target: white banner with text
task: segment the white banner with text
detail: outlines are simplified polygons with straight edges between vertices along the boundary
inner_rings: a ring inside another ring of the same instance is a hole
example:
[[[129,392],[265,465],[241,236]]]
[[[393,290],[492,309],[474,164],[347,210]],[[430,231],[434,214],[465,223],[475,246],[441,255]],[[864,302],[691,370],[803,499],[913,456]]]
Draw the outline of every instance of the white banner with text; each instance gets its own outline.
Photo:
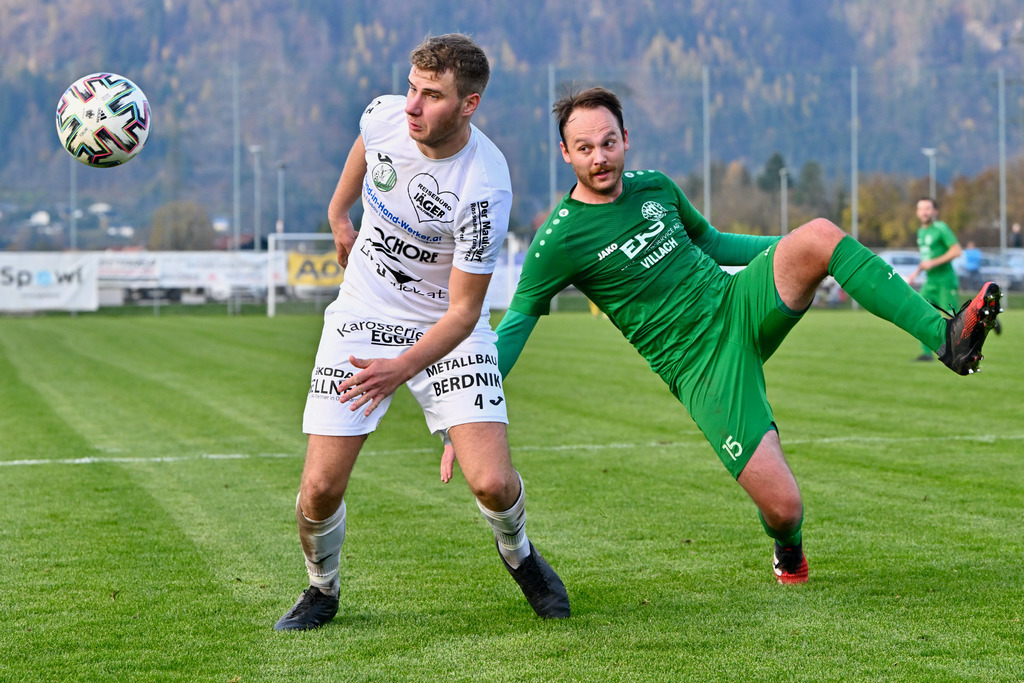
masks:
[[[98,258],[97,253],[0,252],[0,312],[21,312],[47,310],[82,311],[94,311],[98,309]]]

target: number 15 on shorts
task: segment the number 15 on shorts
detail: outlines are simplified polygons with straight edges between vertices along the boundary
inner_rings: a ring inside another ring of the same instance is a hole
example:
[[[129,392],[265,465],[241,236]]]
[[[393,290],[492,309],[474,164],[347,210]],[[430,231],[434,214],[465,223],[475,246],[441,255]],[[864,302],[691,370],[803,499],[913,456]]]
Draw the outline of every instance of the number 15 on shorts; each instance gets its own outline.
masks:
[[[730,435],[726,440],[722,447],[731,457],[734,461],[743,454],[743,449],[742,444]]]

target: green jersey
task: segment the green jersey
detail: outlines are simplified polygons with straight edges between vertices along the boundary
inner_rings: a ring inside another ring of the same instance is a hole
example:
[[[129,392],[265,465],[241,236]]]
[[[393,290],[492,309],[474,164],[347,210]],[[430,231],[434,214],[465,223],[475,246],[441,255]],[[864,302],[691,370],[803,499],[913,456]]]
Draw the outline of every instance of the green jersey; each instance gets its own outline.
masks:
[[[624,173],[622,194],[609,204],[587,204],[566,196],[539,230],[525,258],[521,278],[510,309],[534,317],[549,313],[550,300],[571,283],[607,314],[613,323],[659,374],[694,347],[717,310],[730,276],[718,265],[742,265],[779,238],[719,234],[693,206],[678,186],[664,174],[654,171],[635,171]]]
[[[934,221],[929,225],[920,227],[917,234],[917,242],[922,261],[933,259],[943,255],[957,243],[957,239],[947,224],[941,221]],[[951,261],[932,268],[927,273],[928,280],[936,279],[955,283],[957,279]]]

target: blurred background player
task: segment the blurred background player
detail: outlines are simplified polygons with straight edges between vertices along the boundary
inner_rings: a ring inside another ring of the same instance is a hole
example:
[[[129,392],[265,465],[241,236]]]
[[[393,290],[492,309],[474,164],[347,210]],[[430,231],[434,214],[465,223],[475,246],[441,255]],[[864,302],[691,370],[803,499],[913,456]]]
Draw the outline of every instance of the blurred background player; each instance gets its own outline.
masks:
[[[368,105],[328,210],[340,264],[347,267],[338,297],[327,309],[303,419],[308,444],[295,515],[311,586],[275,625],[276,630],[305,630],[319,627],[334,617],[339,605],[339,560],[346,527],[345,491],[360,448],[386,412],[395,390],[404,382],[421,405],[430,431],[446,434],[462,456],[463,470],[480,510],[494,531],[500,557],[538,615],[551,618],[569,617],[569,602],[563,583],[526,537],[524,492],[521,478],[511,463],[506,433],[507,417],[486,293],[507,228],[512,196],[509,173],[502,153],[471,121],[490,76],[486,54],[467,36],[450,34],[427,39],[411,53],[408,96],[382,96]],[[348,213],[361,196],[364,212],[358,236]]]
[[[917,232],[917,242],[921,260],[918,266],[906,280],[911,286],[922,271],[926,274],[926,280],[921,289],[921,296],[926,300],[945,312],[955,312],[959,304],[959,281],[951,262],[962,254],[961,247],[952,231],[946,223],[938,219],[939,206],[933,197],[925,197],[918,200],[916,208],[917,216],[921,224]],[[932,349],[922,341],[922,351],[916,360],[923,361],[930,361],[934,358]]]

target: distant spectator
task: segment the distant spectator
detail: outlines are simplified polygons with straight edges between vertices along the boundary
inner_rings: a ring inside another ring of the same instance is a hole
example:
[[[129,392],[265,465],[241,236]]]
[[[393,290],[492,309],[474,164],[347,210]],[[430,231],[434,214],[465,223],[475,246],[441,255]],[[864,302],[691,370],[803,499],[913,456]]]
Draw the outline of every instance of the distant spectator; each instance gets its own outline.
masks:
[[[1012,248],[1024,248],[1024,236],[1022,236],[1021,226],[1020,223],[1013,223],[1011,230],[1011,241],[1010,243]]]
[[[963,261],[964,269],[967,273],[968,289],[980,288],[983,283],[980,272],[982,257],[981,250],[975,245],[974,241],[968,241],[966,247],[963,251]]]

